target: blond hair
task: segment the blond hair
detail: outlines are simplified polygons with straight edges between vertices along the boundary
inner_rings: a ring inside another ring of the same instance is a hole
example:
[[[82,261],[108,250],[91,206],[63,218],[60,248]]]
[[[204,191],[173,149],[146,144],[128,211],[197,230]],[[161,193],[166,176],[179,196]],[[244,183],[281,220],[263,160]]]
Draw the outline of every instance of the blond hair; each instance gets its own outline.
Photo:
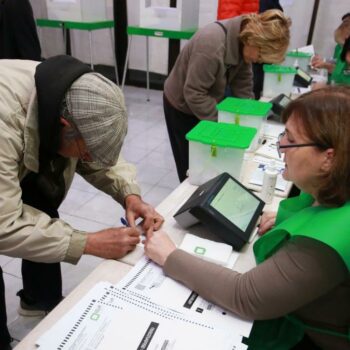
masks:
[[[259,14],[252,14],[244,15],[242,20],[241,31],[239,37],[243,45],[248,45],[257,47],[260,53],[259,61],[266,63],[281,63],[284,59],[285,53],[289,45],[290,35],[289,27],[291,26],[291,22],[290,18],[285,16],[281,10],[269,10]]]
[[[350,35],[350,17],[346,17],[335,31],[334,33],[334,37],[336,42],[341,45],[343,45],[345,41]]]

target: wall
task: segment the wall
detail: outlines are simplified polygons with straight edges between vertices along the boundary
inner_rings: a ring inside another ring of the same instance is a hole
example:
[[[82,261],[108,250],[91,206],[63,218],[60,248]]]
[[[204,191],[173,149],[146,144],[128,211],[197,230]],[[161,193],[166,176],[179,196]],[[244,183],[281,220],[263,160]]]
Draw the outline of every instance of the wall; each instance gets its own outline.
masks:
[[[320,0],[320,7],[318,13],[317,21],[315,27],[313,44],[316,52],[320,54],[324,57],[332,57],[335,45],[334,36],[334,30],[340,25],[341,21],[341,17],[346,13],[350,12],[350,0]]]
[[[350,11],[350,0],[320,0],[312,41],[316,53],[320,54],[324,57],[332,57],[335,44],[333,33],[341,22],[342,15]],[[309,31],[312,13],[315,1],[313,0],[279,0],[286,14],[292,18],[291,41],[290,48],[296,48],[306,45],[308,35]]]
[[[316,21],[313,43],[317,52],[328,57],[332,54],[334,47],[333,31],[339,25],[341,16],[345,13],[350,11],[349,0],[320,0],[317,22]],[[310,24],[314,0],[280,0],[286,14],[292,18],[291,38],[290,49],[306,45]],[[168,39],[150,38],[150,71],[167,75]],[[108,30],[101,30],[93,33],[94,38],[93,53],[95,63],[113,65],[113,57],[110,38]],[[63,36],[60,30],[50,29],[41,29],[43,56],[47,57],[64,52]],[[145,50],[146,51],[145,37],[133,37],[129,65],[130,69],[146,70]],[[73,54],[85,62],[89,62],[89,52],[88,33],[75,31],[71,34]],[[201,0],[200,6],[199,27],[216,20],[217,0]],[[139,0],[127,0],[129,24],[137,24]],[[45,0],[30,0],[36,17],[46,17],[47,13]],[[152,4],[168,6],[170,0],[152,0]],[[107,0],[108,16],[112,19],[112,0]],[[182,46],[187,42],[183,41]]]

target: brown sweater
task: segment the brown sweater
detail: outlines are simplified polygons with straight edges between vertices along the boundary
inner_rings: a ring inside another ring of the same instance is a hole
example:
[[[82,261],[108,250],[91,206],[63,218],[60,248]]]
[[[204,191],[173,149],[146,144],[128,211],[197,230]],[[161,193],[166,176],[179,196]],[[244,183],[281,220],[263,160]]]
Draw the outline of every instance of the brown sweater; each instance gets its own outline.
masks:
[[[174,251],[167,259],[164,268],[165,274],[181,282],[207,299],[235,313],[243,318],[260,320],[276,318],[291,313],[310,325],[345,333],[350,330],[350,282],[349,273],[344,263],[338,254],[330,247],[318,241],[308,238],[298,236],[288,242],[275,254],[267,260],[244,274],[207,262],[192,256],[181,250]],[[344,338],[330,336],[312,332],[307,332],[314,342],[323,349],[339,350],[350,349],[350,342]]]
[[[251,64],[246,64],[243,60],[239,47],[239,35],[242,18],[238,17],[229,20],[221,21],[227,30],[227,37],[223,29],[216,23],[212,23],[199,30],[191,39],[182,50],[170,74],[165,83],[164,89],[164,93],[171,105],[178,110],[184,113],[197,116],[200,119],[208,119],[215,120],[217,115],[216,105],[224,98],[226,85],[231,85],[233,96],[245,98],[252,98],[253,81]]]

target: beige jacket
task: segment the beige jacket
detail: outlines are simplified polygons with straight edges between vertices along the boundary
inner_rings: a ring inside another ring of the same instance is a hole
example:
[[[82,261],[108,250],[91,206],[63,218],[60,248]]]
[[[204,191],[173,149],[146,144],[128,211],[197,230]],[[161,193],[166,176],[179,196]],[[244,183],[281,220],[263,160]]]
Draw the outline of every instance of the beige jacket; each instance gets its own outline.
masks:
[[[39,166],[38,156],[39,150],[39,144],[36,91],[34,80],[34,74],[38,62],[18,60],[0,60],[0,254],[28,259],[33,261],[50,263],[63,261],[73,263],[77,263],[83,253],[86,242],[87,233],[75,229],[60,219],[52,219],[44,213],[23,203],[21,199],[20,181],[30,172],[38,172]],[[107,169],[95,169],[87,164],[82,164],[75,159],[70,159],[64,174],[66,192],[69,189],[76,171],[95,187],[110,195],[123,205],[124,199],[128,194],[141,194],[135,179],[135,168],[120,157],[117,164],[113,168]]]
[[[207,119],[216,120],[217,113],[216,106],[224,97],[226,85],[231,86],[233,96],[244,98],[253,98],[253,80],[251,64],[246,64],[240,52],[239,35],[242,17],[236,17],[222,22],[227,30],[227,37],[218,23],[212,23],[199,30],[191,39],[182,50],[170,74],[165,83],[164,89],[164,93],[171,105],[175,108],[184,113],[197,116],[200,119]]]

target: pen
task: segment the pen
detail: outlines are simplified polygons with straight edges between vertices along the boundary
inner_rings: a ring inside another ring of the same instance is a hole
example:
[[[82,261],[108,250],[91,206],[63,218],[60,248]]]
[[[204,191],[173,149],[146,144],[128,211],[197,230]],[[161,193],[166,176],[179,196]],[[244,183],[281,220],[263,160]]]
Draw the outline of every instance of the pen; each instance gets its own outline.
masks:
[[[123,217],[121,217],[120,220],[122,224],[123,225],[127,227],[131,227],[130,226],[128,222],[127,219],[126,219]]]

